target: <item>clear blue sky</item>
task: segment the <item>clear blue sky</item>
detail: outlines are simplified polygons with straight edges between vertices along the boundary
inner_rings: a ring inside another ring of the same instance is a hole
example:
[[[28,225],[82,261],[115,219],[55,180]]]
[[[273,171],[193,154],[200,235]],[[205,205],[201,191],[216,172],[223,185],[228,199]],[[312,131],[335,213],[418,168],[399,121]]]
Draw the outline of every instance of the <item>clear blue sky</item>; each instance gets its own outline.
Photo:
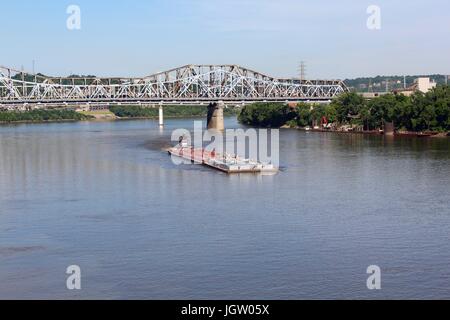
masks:
[[[18,1],[3,1],[0,8],[0,64],[17,68],[23,67],[31,71],[32,60],[36,59],[36,70],[49,75],[90,74],[105,76],[141,76],[187,64],[238,64],[276,76],[296,76],[300,60],[307,60],[308,78],[342,78],[362,76],[405,74],[450,73],[450,2],[446,0],[369,0],[312,1],[306,0],[132,0],[125,1],[87,0],[60,1],[50,0],[22,0]],[[81,7],[81,31],[70,31],[66,28],[67,8],[71,3]],[[373,3],[381,7],[381,30],[371,31],[366,26],[368,15],[365,10]]]

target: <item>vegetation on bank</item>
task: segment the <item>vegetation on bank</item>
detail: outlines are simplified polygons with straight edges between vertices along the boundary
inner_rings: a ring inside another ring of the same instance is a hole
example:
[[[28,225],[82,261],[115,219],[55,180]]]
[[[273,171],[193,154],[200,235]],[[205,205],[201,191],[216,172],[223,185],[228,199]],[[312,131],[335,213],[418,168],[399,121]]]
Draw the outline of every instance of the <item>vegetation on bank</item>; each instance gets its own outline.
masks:
[[[116,116],[122,118],[155,118],[159,117],[159,108],[157,107],[153,108],[149,107],[135,106],[122,106],[116,105],[109,108],[112,113]],[[168,118],[175,117],[207,117],[207,106],[172,106],[168,106],[164,106],[164,117]],[[231,115],[236,114],[236,108],[224,108],[224,115]]]
[[[285,104],[281,103],[264,103],[258,102],[243,107],[238,117],[239,121],[244,124],[259,127],[280,127],[284,125],[298,116],[296,112],[295,108],[292,108]]]
[[[373,130],[382,129],[385,122],[393,122],[396,129],[404,131],[450,131],[450,86],[439,86],[425,94],[418,92],[409,97],[402,95],[389,94],[380,96],[370,100],[366,100],[357,93],[345,93],[336,98],[328,105],[299,103],[296,107],[290,107],[286,105],[269,103],[265,104],[258,103],[244,107],[239,117],[240,121],[245,124],[266,127],[279,127],[285,125],[304,127],[318,125],[326,123],[333,123],[337,127],[347,125],[359,127],[364,130]]]
[[[57,121],[78,121],[92,119],[93,117],[89,115],[82,114],[74,111],[68,110],[32,110],[30,111],[4,111],[0,112],[0,122],[8,123],[17,122],[34,122]]]
[[[0,123],[25,122],[65,121],[77,121],[94,119],[96,118],[111,119],[115,116],[121,118],[159,118],[159,107],[153,108],[138,106],[117,106],[111,106],[109,111],[91,111],[78,112],[70,110],[42,110],[20,111],[0,111]],[[183,117],[207,117],[207,106],[164,106],[164,117],[168,118]],[[236,115],[238,108],[224,108],[224,116]]]

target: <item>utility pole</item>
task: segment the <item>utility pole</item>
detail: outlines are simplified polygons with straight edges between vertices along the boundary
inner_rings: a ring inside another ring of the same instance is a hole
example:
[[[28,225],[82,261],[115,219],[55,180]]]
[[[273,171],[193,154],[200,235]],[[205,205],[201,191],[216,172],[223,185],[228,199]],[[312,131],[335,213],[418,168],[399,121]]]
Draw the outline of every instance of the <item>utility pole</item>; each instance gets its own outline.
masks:
[[[404,75],[404,89],[406,89],[406,75]]]
[[[22,64],[21,68],[21,72],[22,88],[22,94],[24,95],[26,94],[25,87],[25,78],[24,67]]]
[[[32,60],[32,73],[35,74],[35,60]]]

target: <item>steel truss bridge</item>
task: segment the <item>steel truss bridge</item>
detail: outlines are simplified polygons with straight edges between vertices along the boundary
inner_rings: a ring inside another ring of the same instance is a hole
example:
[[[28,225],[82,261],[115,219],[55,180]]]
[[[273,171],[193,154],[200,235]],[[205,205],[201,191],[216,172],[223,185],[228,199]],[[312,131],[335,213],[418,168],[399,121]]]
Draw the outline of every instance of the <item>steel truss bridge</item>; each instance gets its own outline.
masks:
[[[280,102],[293,101],[327,101],[348,90],[342,80],[316,80],[282,79],[271,77],[258,72],[235,65],[188,65],[140,78],[109,78],[87,77],[71,77],[67,78],[43,76],[0,66],[0,108],[12,108],[41,105],[46,106],[59,106],[97,104],[201,104],[219,101],[229,104],[241,104],[260,101]]]

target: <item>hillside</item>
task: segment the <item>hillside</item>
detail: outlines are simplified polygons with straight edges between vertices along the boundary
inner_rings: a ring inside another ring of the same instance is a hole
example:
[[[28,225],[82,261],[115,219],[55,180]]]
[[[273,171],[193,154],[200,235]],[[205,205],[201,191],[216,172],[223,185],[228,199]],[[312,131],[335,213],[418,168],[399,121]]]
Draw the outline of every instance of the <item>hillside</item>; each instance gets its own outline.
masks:
[[[359,92],[382,92],[386,91],[386,81],[388,81],[388,90],[402,89],[404,86],[404,76],[377,76],[375,77],[362,77],[354,79],[346,79],[345,82],[349,88]],[[428,77],[435,81],[438,84],[446,84],[445,75],[437,74],[431,75],[420,75],[406,76],[406,88],[414,84],[414,80],[420,77]]]

